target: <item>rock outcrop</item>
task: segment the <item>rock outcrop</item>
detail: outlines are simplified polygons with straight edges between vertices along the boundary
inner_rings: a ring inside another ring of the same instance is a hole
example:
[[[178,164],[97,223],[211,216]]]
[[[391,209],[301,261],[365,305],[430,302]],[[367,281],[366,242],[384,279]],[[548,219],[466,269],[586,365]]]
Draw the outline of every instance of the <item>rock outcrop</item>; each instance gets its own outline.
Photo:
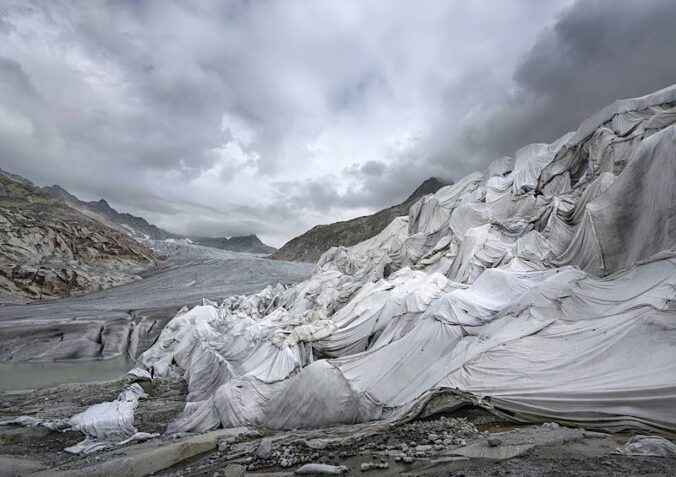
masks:
[[[7,302],[62,297],[81,294],[138,279],[143,271],[158,263],[158,257],[151,249],[124,233],[94,219],[69,206],[62,200],[47,194],[26,180],[3,171],[0,175],[0,301]]]
[[[59,185],[54,185],[43,187],[42,191],[50,196],[63,201],[71,207],[99,221],[118,228],[127,233],[132,235],[137,238],[145,239],[162,240],[172,238],[181,238],[180,236],[167,231],[147,222],[144,218],[123,212],[121,213],[111,207],[105,199],[101,199],[97,201],[86,202],[79,199]]]
[[[316,226],[307,232],[289,241],[272,255],[272,259],[308,262],[316,262],[322,254],[330,248],[336,246],[342,246],[349,247],[372,237],[379,233],[397,217],[408,213],[409,208],[422,196],[434,193],[442,187],[449,184],[436,178],[429,178],[422,183],[404,202],[382,210],[374,214],[336,223]]]
[[[144,218],[124,212],[119,212],[110,206],[105,199],[87,202],[81,200],[57,184],[43,188],[42,191],[55,198],[62,200],[71,207],[99,221],[141,240],[154,240],[181,239],[186,237],[179,234],[173,233],[151,224]],[[276,249],[265,244],[254,234],[241,236],[225,237],[212,237],[192,236],[188,238],[193,242],[198,245],[225,250],[240,252],[266,254],[274,253]]]

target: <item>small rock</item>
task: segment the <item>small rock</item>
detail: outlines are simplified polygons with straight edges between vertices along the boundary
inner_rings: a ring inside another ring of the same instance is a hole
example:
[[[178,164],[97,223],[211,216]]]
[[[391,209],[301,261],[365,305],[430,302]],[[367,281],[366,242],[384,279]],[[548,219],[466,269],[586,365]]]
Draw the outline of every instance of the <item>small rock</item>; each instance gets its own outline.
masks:
[[[434,442],[438,440],[439,438],[438,434],[430,433],[427,438],[428,440],[429,441]]]
[[[245,475],[246,471],[245,467],[241,465],[237,464],[230,464],[225,467],[221,475],[224,477],[242,477]]]
[[[362,472],[364,472],[375,469],[385,469],[389,468],[389,464],[385,462],[378,463],[370,462],[366,462],[361,464],[360,468]]]
[[[501,445],[502,443],[501,439],[494,437],[490,437],[492,438],[487,439],[487,442],[490,447],[496,447]]]
[[[405,464],[411,464],[415,462],[415,460],[413,457],[409,456],[403,456],[402,458],[402,462]]]
[[[262,459],[269,459],[272,453],[272,440],[268,438],[264,438],[260,443],[256,451],[257,456]]]

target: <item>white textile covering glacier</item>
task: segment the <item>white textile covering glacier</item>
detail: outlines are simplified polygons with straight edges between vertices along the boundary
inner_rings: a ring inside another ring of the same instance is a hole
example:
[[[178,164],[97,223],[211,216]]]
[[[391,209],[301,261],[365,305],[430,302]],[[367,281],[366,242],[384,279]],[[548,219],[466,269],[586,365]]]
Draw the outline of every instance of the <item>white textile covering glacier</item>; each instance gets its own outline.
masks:
[[[77,414],[68,419],[42,419],[29,416],[22,416],[0,420],[0,426],[7,425],[19,425],[29,427],[42,426],[52,431],[61,432],[73,430],[79,431],[85,435],[85,439],[78,443],[65,449],[65,451],[74,454],[86,454],[136,441],[141,441],[159,436],[159,434],[151,434],[143,432],[138,432],[134,425],[134,412],[138,405],[139,400],[146,395],[139,384],[134,383],[125,387],[116,400],[96,404]]]
[[[332,248],[321,257],[312,276],[290,288],[269,288],[256,295],[229,298],[219,305],[205,304],[179,314],[164,329],[156,344],[141,356],[140,363],[157,376],[184,375],[190,386],[185,410],[168,431],[194,431],[225,427],[306,428],[379,420],[397,420],[418,403],[443,390],[457,390],[514,419],[524,421],[555,421],[607,430],[639,429],[676,433],[676,163],[676,85],[644,97],[615,102],[554,143],[530,145],[492,163],[484,174],[475,173],[416,202],[407,216],[395,219],[381,234],[351,248]]]
[[[309,428],[382,420],[393,422],[407,417],[436,393],[456,392],[515,420],[526,422],[551,421],[613,431],[629,429],[676,434],[676,85],[643,97],[613,103],[552,144],[534,144],[493,162],[483,174],[476,173],[421,199],[378,235],[350,248],[333,248],[324,253],[311,276],[293,287],[269,287],[256,295],[231,297],[220,304],[207,301],[191,310],[184,308],[166,326],[155,344],[140,357],[138,364],[157,377],[184,375],[190,388],[185,409],[167,432],[204,431],[220,427]],[[135,435],[132,413],[137,401],[121,399],[71,420],[105,444]],[[123,423],[119,430],[108,428],[115,422]]]

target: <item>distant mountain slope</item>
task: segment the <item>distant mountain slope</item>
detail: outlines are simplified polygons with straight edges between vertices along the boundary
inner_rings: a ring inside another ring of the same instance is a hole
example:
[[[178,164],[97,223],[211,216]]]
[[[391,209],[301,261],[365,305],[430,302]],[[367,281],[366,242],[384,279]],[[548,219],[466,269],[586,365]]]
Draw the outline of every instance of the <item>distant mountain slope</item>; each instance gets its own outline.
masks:
[[[144,218],[127,213],[121,213],[114,209],[103,199],[88,202],[82,201],[59,185],[45,186],[41,190],[53,197],[63,200],[71,206],[86,214],[112,226],[131,234],[136,238],[160,240],[185,238],[184,236],[170,232],[147,222]],[[237,252],[260,253],[268,254],[277,250],[261,242],[257,235],[251,235],[228,237],[209,237],[193,236],[189,237],[194,243],[204,246]]]
[[[84,293],[131,281],[140,278],[139,274],[158,262],[158,257],[152,250],[121,231],[70,206],[68,201],[45,192],[26,179],[0,170],[0,303],[29,299],[56,298]]]
[[[192,239],[193,243],[203,246],[239,252],[270,254],[278,249],[264,244],[256,235],[252,234],[251,235],[230,237],[197,237]]]
[[[410,207],[422,196],[434,193],[442,187],[448,184],[436,178],[429,178],[422,183],[404,202],[382,210],[374,214],[336,223],[316,226],[307,232],[291,240],[273,254],[272,259],[308,262],[316,262],[323,252],[334,246],[352,246],[378,234],[398,216],[407,215]]]
[[[104,221],[108,221],[112,225],[121,227],[139,238],[148,238],[156,240],[163,240],[169,238],[180,238],[180,236],[169,232],[154,225],[150,224],[143,218],[127,213],[121,213],[114,209],[103,199],[87,202],[81,200],[57,184],[51,186],[43,187],[42,191],[51,196],[63,200],[71,206],[87,214],[92,213],[97,214]]]

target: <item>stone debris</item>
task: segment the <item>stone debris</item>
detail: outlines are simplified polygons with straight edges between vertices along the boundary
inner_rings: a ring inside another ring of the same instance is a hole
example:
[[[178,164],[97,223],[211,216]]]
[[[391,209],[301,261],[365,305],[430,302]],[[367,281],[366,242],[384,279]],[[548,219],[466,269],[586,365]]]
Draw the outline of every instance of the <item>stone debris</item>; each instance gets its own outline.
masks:
[[[377,462],[379,463],[371,462],[365,462],[361,464],[360,469],[363,473],[364,472],[376,469],[388,469],[390,465],[386,462]]]
[[[271,457],[272,451],[272,440],[267,438],[261,441],[256,452],[256,456],[261,459],[267,459]]]

